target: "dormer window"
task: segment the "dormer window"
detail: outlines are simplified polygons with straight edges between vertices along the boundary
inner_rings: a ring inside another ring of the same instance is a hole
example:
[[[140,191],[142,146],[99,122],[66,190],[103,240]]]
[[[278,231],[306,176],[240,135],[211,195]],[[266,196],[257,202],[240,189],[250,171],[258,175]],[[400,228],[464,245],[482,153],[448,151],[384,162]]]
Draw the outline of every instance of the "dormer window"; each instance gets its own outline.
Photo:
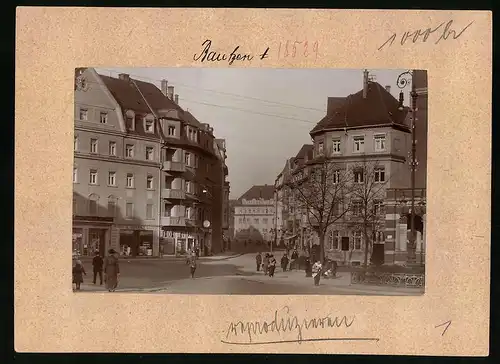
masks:
[[[169,125],[168,128],[168,135],[171,136],[175,136],[175,128],[176,130],[175,126]]]
[[[154,121],[150,119],[146,119],[145,122],[145,131],[149,133],[154,133]]]

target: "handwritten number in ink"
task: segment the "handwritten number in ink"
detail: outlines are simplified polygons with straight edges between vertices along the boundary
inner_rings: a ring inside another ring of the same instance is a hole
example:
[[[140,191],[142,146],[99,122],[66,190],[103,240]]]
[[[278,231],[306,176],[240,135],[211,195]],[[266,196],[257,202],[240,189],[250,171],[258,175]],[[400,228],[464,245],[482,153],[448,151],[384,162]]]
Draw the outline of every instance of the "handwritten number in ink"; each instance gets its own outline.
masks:
[[[309,53],[308,52],[308,41],[305,41],[304,46],[304,56],[307,57],[308,57]]]
[[[317,60],[319,46],[318,41],[315,41],[313,45],[313,52],[315,53],[315,57]]]
[[[444,335],[451,324],[451,322],[453,321],[449,320],[445,322],[434,327],[436,328],[440,327],[445,326],[445,327],[442,333],[442,336],[444,336]]]

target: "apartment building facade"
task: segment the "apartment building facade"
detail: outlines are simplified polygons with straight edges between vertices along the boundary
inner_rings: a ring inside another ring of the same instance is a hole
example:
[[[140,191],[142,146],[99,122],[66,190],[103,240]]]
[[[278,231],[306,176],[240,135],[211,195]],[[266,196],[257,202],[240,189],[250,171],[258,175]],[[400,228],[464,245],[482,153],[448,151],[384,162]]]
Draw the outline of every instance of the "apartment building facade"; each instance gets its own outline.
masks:
[[[87,252],[94,251],[97,243],[100,251],[112,246],[123,254],[138,255],[154,255],[182,253],[197,246],[204,255],[219,251],[222,239],[222,199],[224,186],[222,172],[225,168],[217,166],[219,158],[212,127],[207,124],[202,124],[190,113],[178,106],[178,97],[164,79],[161,83],[161,90],[153,84],[133,79],[126,74],[120,74],[118,78],[99,75],[91,68],[80,71],[75,83],[75,197],[74,240]],[[82,173],[88,174],[87,178],[90,183],[83,185],[78,182]],[[81,215],[82,205],[93,214]]]

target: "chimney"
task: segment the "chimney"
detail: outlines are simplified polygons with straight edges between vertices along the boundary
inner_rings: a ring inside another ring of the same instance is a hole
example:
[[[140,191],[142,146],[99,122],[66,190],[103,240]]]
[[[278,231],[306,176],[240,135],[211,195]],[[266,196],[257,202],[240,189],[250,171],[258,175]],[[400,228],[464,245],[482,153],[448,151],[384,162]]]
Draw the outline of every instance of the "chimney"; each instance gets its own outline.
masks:
[[[367,96],[368,86],[368,77],[369,75],[368,70],[365,69],[363,72],[363,97],[365,100]]]
[[[172,86],[168,86],[167,89],[167,95],[169,99],[173,100],[174,91],[174,87]]]
[[[167,93],[168,81],[164,79],[162,79],[161,82],[161,92],[165,95],[163,96],[167,96]]]
[[[130,79],[129,74],[121,73],[119,74],[119,78],[120,80],[129,81]]]
[[[180,95],[176,94],[174,96],[174,102],[177,104],[179,104],[179,96]]]
[[[385,89],[389,94],[391,91],[391,86],[390,85],[386,85],[385,88]]]

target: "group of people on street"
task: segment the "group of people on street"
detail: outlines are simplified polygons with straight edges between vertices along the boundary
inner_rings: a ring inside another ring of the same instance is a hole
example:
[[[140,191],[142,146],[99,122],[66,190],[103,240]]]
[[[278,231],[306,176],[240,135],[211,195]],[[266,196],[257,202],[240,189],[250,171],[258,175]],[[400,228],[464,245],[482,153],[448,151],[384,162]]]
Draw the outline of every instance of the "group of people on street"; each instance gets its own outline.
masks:
[[[118,279],[120,275],[120,271],[117,253],[113,248],[108,251],[108,256],[103,259],[99,252],[96,252],[92,262],[93,268],[93,284],[96,284],[97,280],[97,276],[99,276],[100,284],[101,286],[103,283],[103,271],[104,273],[104,281],[109,292],[114,292],[118,285]],[[83,276],[87,274],[81,260],[77,259],[72,269],[73,284],[75,284],[75,290],[79,291],[83,282]]]
[[[306,277],[313,277],[314,285],[318,286],[322,275],[326,278],[336,277],[337,266],[337,262],[326,259],[323,263],[313,255],[312,260],[315,263],[311,265],[311,257],[305,257],[305,267]],[[256,266],[258,273],[262,267],[262,269],[265,275],[274,276],[276,265],[276,261],[272,253],[265,253],[264,258],[260,252],[256,255]],[[299,268],[299,256],[296,249],[292,252],[291,259],[288,258],[288,253],[283,254],[281,261],[281,267],[283,272]]]

